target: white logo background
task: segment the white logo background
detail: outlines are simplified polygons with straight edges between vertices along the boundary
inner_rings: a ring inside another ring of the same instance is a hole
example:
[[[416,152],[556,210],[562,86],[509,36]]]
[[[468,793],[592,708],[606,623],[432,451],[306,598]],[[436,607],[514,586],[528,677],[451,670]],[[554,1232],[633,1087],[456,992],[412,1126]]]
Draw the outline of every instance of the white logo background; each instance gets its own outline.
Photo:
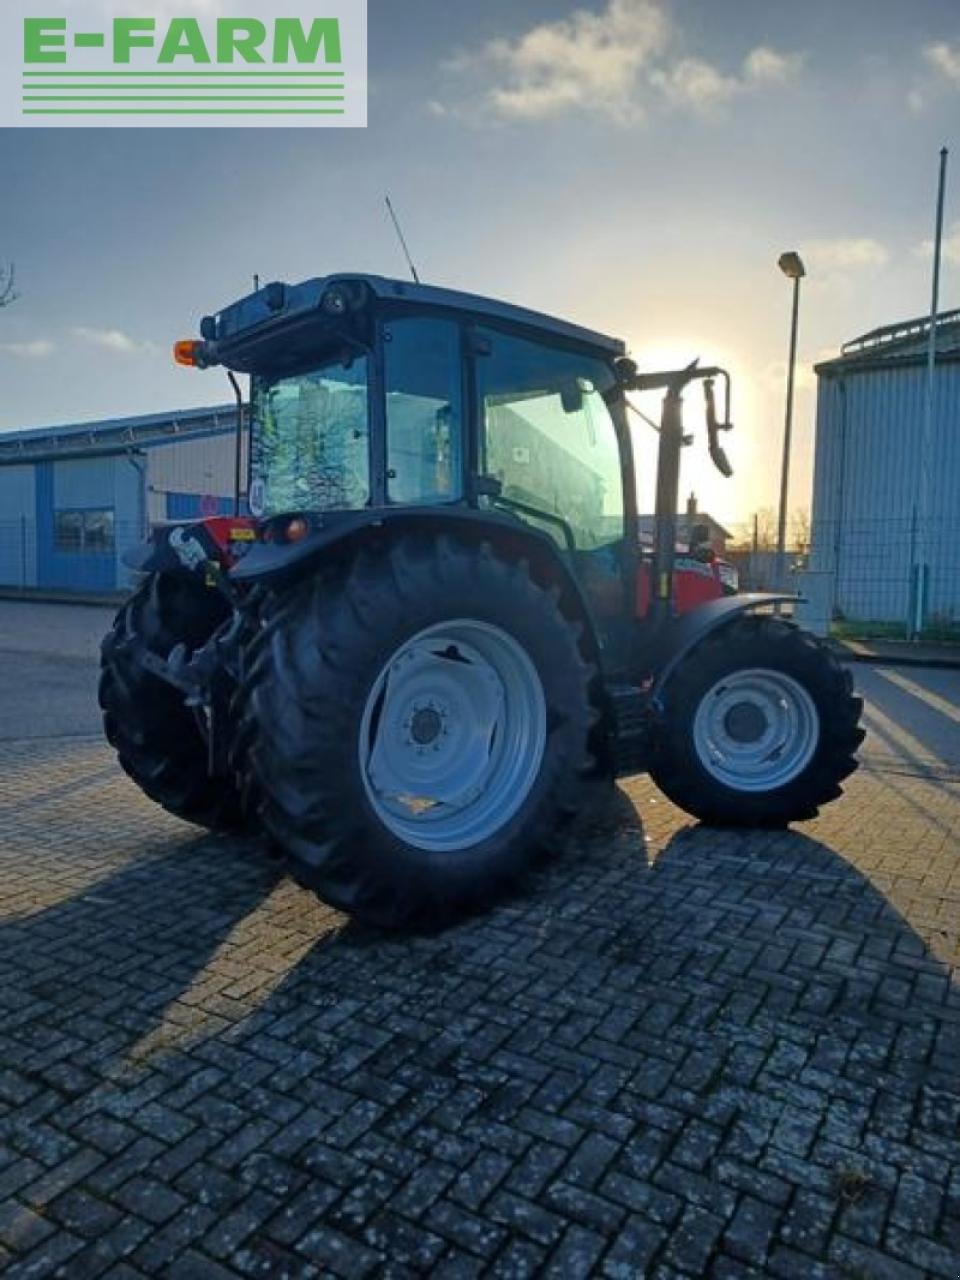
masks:
[[[0,127],[270,128],[365,127],[367,122],[367,0],[0,0]],[[272,65],[272,33],[275,18],[299,19],[307,32],[315,19],[339,19],[343,62],[329,65],[322,56],[314,68],[291,62]],[[257,19],[268,28],[263,64],[215,62],[217,18]],[[66,18],[66,63],[24,63],[23,22],[25,18]],[[213,62],[203,65],[183,56],[161,66],[156,59],[172,18],[193,18],[199,23]],[[153,48],[133,48],[129,63],[114,63],[112,33],[114,18],[148,17],[157,20]],[[104,33],[104,48],[76,48],[72,40],[77,33]],[[306,76],[282,75],[296,71],[317,72]],[[145,75],[159,71],[182,74]]]

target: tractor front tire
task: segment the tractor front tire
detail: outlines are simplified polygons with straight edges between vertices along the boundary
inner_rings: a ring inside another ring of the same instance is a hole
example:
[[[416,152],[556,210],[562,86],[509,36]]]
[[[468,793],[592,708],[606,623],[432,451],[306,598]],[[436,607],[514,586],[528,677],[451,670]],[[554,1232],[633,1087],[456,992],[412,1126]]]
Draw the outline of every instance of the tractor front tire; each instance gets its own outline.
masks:
[[[594,718],[588,693],[593,671],[580,654],[577,627],[560,613],[556,593],[534,581],[526,563],[508,563],[487,546],[406,538],[377,551],[365,549],[341,575],[312,580],[274,600],[247,654],[241,734],[263,825],[285,852],[294,877],[332,906],[379,927],[437,926],[495,899],[519,879],[578,805],[580,780],[590,765],[586,744]]]
[[[865,735],[859,725],[864,703],[854,695],[851,675],[819,640],[783,619],[754,615],[741,618],[708,637],[686,657],[669,680],[663,695],[663,721],[650,772],[656,784],[675,804],[707,825],[745,828],[780,827],[817,817],[820,807],[842,795],[842,783],[859,768],[856,753]]]
[[[178,817],[211,830],[235,830],[244,826],[239,794],[230,780],[209,777],[207,745],[196,720],[178,690],[147,671],[135,656],[139,644],[165,660],[175,646],[182,643],[193,649],[201,647],[230,613],[221,596],[194,583],[168,575],[154,574],[140,587],[120,611],[102,646],[99,697],[106,737],[117,752],[122,768],[148,797]]]

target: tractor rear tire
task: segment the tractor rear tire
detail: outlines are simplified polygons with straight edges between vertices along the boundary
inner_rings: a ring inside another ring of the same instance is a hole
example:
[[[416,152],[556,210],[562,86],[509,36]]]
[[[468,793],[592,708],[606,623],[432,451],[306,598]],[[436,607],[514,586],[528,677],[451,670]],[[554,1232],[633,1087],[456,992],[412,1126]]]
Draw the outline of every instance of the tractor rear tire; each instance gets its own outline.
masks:
[[[99,694],[107,739],[116,750],[122,768],[148,797],[181,819],[211,830],[236,830],[244,826],[239,794],[231,781],[209,777],[207,744],[195,719],[178,690],[143,669],[131,647],[139,642],[159,658],[166,658],[177,644],[200,648],[230,613],[225,601],[214,592],[170,575],[156,574],[147,579],[117,615],[114,626],[103,642]]]
[[[817,817],[820,807],[842,795],[842,782],[858,769],[856,753],[865,736],[859,725],[864,703],[853,694],[852,676],[820,641],[783,619],[756,615],[743,617],[708,637],[684,660],[668,682],[663,698],[664,720],[650,773],[661,790],[678,806],[707,825],[745,828],[780,827]]]
[[[493,900],[515,885],[578,805],[581,778],[590,766],[587,740],[595,717],[588,694],[593,671],[579,652],[578,627],[560,613],[555,592],[534,582],[526,563],[507,563],[488,546],[469,546],[444,538],[421,541],[406,537],[378,552],[366,548],[340,577],[312,580],[273,600],[246,655],[240,734],[265,829],[283,849],[295,879],[333,906],[377,927],[438,926]]]

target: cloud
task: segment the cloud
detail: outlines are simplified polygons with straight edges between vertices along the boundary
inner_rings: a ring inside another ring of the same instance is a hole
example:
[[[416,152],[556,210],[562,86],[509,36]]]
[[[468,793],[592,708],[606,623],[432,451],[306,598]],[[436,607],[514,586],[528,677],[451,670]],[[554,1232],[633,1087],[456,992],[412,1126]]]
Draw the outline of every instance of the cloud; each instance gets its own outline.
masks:
[[[884,244],[875,239],[867,237],[824,239],[810,241],[805,244],[802,255],[807,261],[812,276],[834,275],[857,270],[880,270],[888,264],[891,254]]]
[[[653,82],[674,105],[684,105],[700,109],[710,108],[729,100],[740,91],[740,81],[734,76],[725,76],[709,63],[697,58],[686,58],[677,63],[669,72],[658,71],[654,73]]]
[[[484,84],[469,106],[471,119],[485,111],[499,117],[516,120],[539,120],[571,111],[599,113],[622,123],[636,122],[655,106],[713,107],[743,92],[789,83],[798,73],[802,59],[762,45],[748,52],[738,72],[726,73],[699,56],[678,56],[679,36],[660,0],[608,0],[602,9],[577,8],[565,18],[536,25],[514,39],[499,38],[488,42],[478,52],[459,55],[444,68],[468,83]]]
[[[0,354],[8,355],[13,357],[27,359],[42,359],[48,357],[56,350],[56,346],[52,341],[45,339],[39,339],[22,342],[8,342],[0,343]]]
[[[923,52],[926,61],[940,74],[960,89],[960,43],[953,45],[947,42],[938,42],[925,47]]]
[[[748,86],[766,84],[777,85],[788,84],[794,81],[802,68],[804,59],[802,54],[785,54],[766,46],[758,46],[748,54],[744,62],[743,80]]]
[[[536,26],[515,40],[498,39],[488,43],[480,58],[501,81],[489,90],[489,102],[500,115],[533,119],[550,115],[574,106],[618,116],[636,111],[634,94],[641,71],[668,44],[670,23],[660,6],[647,0],[611,0],[601,12],[579,9],[566,18]]]
[[[136,340],[119,329],[98,329],[80,326],[71,329],[72,336],[84,342],[114,353],[131,354],[153,351],[153,344]]]
[[[943,260],[953,265],[960,266],[960,220],[956,220],[945,231],[943,241]],[[915,248],[915,254],[926,259],[932,259],[934,251],[934,239],[927,239]]]
[[[758,46],[746,55],[739,74],[724,74],[710,63],[698,58],[684,58],[668,72],[655,71],[651,80],[661,88],[675,105],[684,105],[697,109],[710,109],[739,95],[769,86],[785,86],[796,79],[802,66],[802,56],[797,54],[784,54],[766,46]]]

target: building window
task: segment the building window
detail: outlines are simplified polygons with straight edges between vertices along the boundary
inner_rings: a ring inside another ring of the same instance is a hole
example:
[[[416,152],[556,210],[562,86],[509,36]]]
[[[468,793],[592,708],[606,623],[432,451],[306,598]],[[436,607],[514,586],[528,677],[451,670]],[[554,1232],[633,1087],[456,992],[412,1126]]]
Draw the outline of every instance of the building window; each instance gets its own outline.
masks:
[[[110,509],[92,509],[88,510],[65,510],[54,512],[54,546],[57,551],[71,553],[112,554],[115,546],[114,511]]]

